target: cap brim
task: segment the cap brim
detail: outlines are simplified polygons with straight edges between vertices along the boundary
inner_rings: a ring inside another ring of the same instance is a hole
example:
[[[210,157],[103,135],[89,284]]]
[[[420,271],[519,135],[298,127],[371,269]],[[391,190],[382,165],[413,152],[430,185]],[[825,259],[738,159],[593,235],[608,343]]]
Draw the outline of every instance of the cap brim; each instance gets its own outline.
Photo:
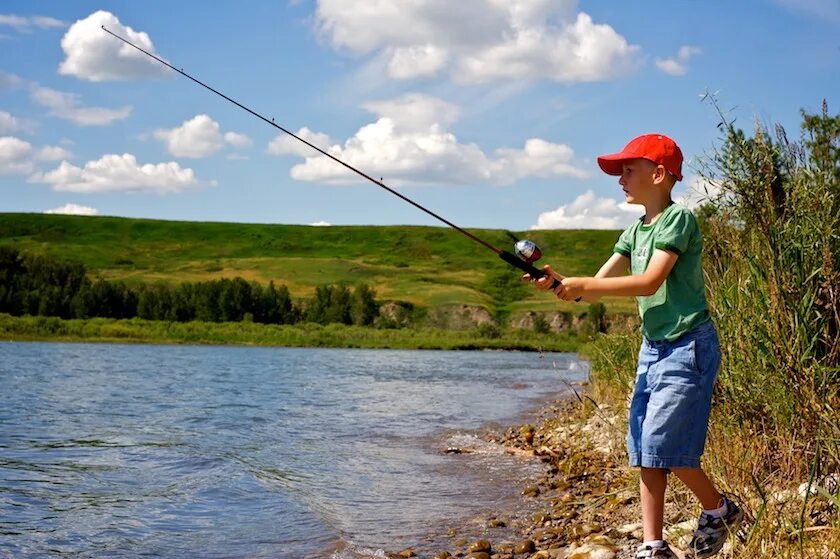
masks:
[[[623,162],[632,159],[638,158],[639,156],[622,152],[617,153],[599,156],[597,160],[600,167],[606,174],[616,176],[622,175],[623,169]]]

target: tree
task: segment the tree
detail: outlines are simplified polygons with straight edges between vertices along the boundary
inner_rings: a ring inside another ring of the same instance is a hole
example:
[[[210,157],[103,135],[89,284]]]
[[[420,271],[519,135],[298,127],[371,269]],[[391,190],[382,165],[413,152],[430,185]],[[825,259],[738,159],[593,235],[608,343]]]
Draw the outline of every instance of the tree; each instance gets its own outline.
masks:
[[[367,326],[372,325],[378,313],[378,305],[375,300],[375,292],[366,284],[362,283],[355,288],[350,301],[350,314],[352,323],[356,325]]]

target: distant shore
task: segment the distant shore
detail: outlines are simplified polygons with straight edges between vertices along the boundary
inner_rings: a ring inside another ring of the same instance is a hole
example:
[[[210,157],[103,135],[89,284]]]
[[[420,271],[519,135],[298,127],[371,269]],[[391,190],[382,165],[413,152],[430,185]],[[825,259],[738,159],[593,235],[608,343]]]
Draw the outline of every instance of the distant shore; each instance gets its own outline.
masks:
[[[337,324],[322,325],[310,323],[291,325],[270,325],[247,322],[225,323],[201,322],[171,322],[136,319],[107,319],[101,318],[64,320],[56,317],[16,317],[0,313],[0,339],[10,341],[50,341],[59,342],[251,345],[294,347],[325,347],[383,349],[496,350],[575,352],[583,342],[576,333],[538,333],[531,330],[492,329],[451,330],[431,328],[413,328],[385,329]]]

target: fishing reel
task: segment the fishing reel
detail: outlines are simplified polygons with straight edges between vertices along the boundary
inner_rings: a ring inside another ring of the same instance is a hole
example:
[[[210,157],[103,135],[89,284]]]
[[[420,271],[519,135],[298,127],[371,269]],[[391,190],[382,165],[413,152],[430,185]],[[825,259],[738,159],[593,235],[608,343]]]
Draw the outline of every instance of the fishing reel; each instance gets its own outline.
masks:
[[[518,266],[530,274],[532,278],[538,278],[543,276],[544,272],[534,267],[533,264],[541,258],[542,254],[541,250],[533,241],[527,240],[516,240],[514,247],[514,255],[524,262],[524,265]],[[551,288],[552,290],[559,285],[559,281],[555,279],[552,283]],[[582,299],[578,297],[574,300],[578,302]]]
[[[514,254],[528,264],[532,264],[540,259],[542,255],[541,249],[532,241],[528,240],[518,240],[514,246]]]

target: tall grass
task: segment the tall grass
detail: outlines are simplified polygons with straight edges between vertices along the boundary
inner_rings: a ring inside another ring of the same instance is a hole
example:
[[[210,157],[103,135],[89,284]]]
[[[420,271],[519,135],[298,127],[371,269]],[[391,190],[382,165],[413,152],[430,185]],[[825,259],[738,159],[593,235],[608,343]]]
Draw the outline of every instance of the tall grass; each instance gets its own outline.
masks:
[[[724,359],[720,400],[726,416],[736,424],[796,441],[783,446],[799,455],[800,476],[815,467],[819,471],[840,471],[840,308],[840,116],[830,117],[825,106],[821,115],[804,114],[802,139],[790,142],[783,128],[776,126],[773,135],[759,123],[750,138],[723,118],[724,144],[706,163],[705,178],[720,189],[708,226],[706,263],[711,307],[721,329]],[[782,458],[772,447],[765,458],[771,462]]]

